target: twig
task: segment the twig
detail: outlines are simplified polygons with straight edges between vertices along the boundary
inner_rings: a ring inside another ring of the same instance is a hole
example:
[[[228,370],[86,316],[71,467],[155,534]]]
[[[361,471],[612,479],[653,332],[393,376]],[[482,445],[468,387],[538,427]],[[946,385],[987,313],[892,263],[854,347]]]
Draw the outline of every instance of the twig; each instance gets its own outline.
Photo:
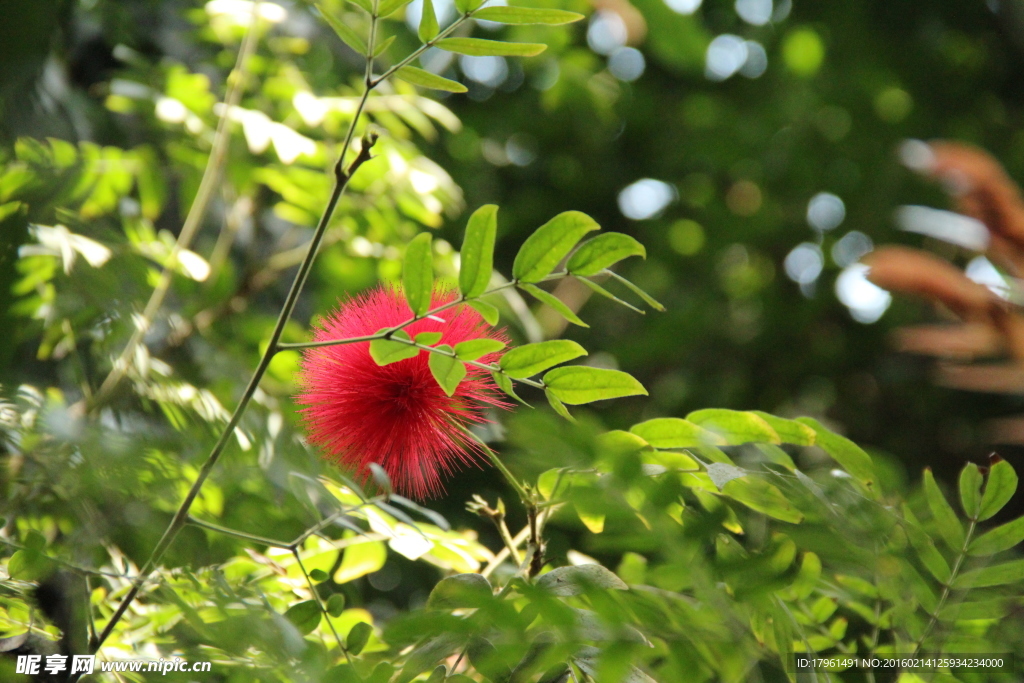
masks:
[[[917,640],[910,657],[916,656],[938,621],[940,613],[952,590],[952,586],[967,555],[967,550],[972,540],[978,521],[976,517],[972,517],[961,548],[952,567],[948,581],[944,584],[943,589],[935,609],[931,615],[928,623]]]
[[[474,494],[473,501],[467,504],[467,509],[472,512],[488,519],[495,525],[506,548],[514,561],[518,566],[523,561],[518,550],[518,545],[511,536],[505,521],[504,505],[499,497],[497,508],[491,508],[481,496]]]

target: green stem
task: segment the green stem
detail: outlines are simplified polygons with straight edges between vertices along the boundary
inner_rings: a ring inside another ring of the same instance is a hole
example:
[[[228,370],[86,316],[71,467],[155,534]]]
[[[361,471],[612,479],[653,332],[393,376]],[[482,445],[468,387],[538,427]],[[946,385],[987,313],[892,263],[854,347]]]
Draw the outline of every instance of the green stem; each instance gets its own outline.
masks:
[[[465,434],[482,448],[489,458],[492,463],[502,474],[509,483],[515,490],[525,506],[530,507],[535,505],[532,496],[529,495],[523,486],[505,465],[495,452],[481,439],[470,431],[466,429]]]
[[[335,168],[335,184],[327,205],[316,228],[307,253],[296,274],[265,351],[230,419],[200,470],[198,476],[127,594],[117,608],[98,639],[96,649],[102,646],[140,591],[145,579],[162,557],[181,529],[187,523],[189,511],[202,486],[212,471],[228,444],[274,355],[284,329],[290,318],[310,272],[321,241],[326,231],[338,202],[352,175],[361,165],[370,159],[370,150],[376,138],[368,138],[357,156],[346,171],[343,161],[351,144],[353,132],[365,106],[366,92],[355,114]]]
[[[307,582],[307,584],[324,618],[327,622],[341,651],[342,651],[349,665],[352,665],[351,656],[336,629],[322,601],[318,591],[303,563],[301,557],[297,548],[292,548],[292,553],[302,572]]]
[[[955,581],[961,567],[967,556],[967,550],[972,540],[978,522],[977,518],[971,518],[965,537],[963,545],[958,554],[951,570],[949,579],[945,584],[934,612],[930,615],[930,619],[923,632],[917,640],[910,656],[916,656],[938,621],[939,615],[947,600],[952,590],[952,585]]]
[[[249,541],[258,544],[283,549],[293,550],[293,545],[284,542],[232,529],[208,522],[189,516],[187,520],[188,524],[209,530],[213,532]]]

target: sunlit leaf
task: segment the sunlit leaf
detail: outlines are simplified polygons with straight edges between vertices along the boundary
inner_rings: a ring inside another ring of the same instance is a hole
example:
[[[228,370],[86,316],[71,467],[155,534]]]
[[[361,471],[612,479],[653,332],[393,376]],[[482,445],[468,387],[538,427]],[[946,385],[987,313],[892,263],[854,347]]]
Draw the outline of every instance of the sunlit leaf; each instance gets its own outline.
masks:
[[[556,311],[571,323],[584,327],[590,326],[581,319],[561,300],[552,294],[534,285],[528,284],[524,284],[519,287]]]
[[[723,445],[727,443],[723,437],[698,425],[680,418],[655,418],[632,426],[629,431],[642,438],[655,448],[685,448],[706,445]]]
[[[804,516],[791,504],[777,487],[756,476],[747,476],[728,480],[721,489],[724,494],[752,509],[779,520],[791,523],[798,523],[802,521]],[[730,467],[720,463],[716,463],[708,467]]]
[[[864,484],[871,490],[877,494],[878,487],[873,465],[870,457],[865,451],[848,439],[829,430],[812,418],[802,417],[797,420],[813,429],[816,434],[815,443],[842,466],[846,471]]]
[[[535,375],[559,364],[587,355],[586,350],[576,342],[569,340],[550,340],[516,347],[503,354],[499,362],[499,367],[510,377],[514,379],[523,379]]]
[[[498,340],[487,338],[478,338],[457,343],[454,348],[454,352],[459,359],[466,361],[474,361],[484,356],[498,352],[505,348],[505,344]]]
[[[761,442],[775,444],[781,443],[780,437],[763,418],[751,412],[745,412],[722,409],[705,409],[690,413],[686,419],[691,422],[716,433],[723,437],[729,445],[737,445],[752,442]]]
[[[589,232],[600,229],[599,225],[587,215],[577,211],[570,211],[559,214],[533,232],[522,245],[513,264],[513,277],[520,281],[530,283],[539,281],[546,277],[571,250],[582,237]]]
[[[417,344],[423,344],[421,345],[431,346],[439,342],[442,338],[442,333],[438,332],[423,332],[418,334],[417,334],[414,340]]]
[[[504,6],[490,6],[481,9],[474,13],[473,18],[508,24],[529,24],[560,25],[575,22],[584,19],[584,15],[562,10]]]
[[[528,43],[517,43],[474,38],[445,38],[437,41],[436,46],[444,50],[458,54],[473,56],[515,56],[528,57],[535,56],[543,52],[548,47],[544,44]]]
[[[582,366],[571,366],[551,370],[545,374],[543,380],[549,390],[561,401],[570,405],[578,405],[608,399],[637,395],[647,395],[647,391],[641,383],[627,373],[615,370]]]
[[[423,43],[428,43],[436,37],[439,31],[438,23],[432,0],[423,0],[421,18],[418,30],[418,36]]]
[[[498,206],[491,204],[480,206],[469,218],[460,256],[459,289],[466,298],[479,296],[486,290],[492,276],[494,247],[497,228],[497,218]]]
[[[545,389],[545,396],[551,406],[558,415],[569,421],[575,421],[562,401],[549,389]]]
[[[370,342],[369,347],[370,355],[378,365],[383,366],[417,356],[421,350],[409,343],[404,343],[390,339],[377,339]],[[404,330],[399,330],[391,336],[411,342],[412,340]]]
[[[353,50],[359,54],[365,54],[367,50],[365,42],[355,31],[320,3],[316,3],[321,15],[342,41]]]
[[[403,267],[402,283],[406,299],[413,313],[418,316],[426,314],[430,307],[433,284],[432,239],[430,233],[420,233],[407,244]]]
[[[467,92],[467,87],[456,81],[451,80],[417,67],[407,65],[398,70],[395,75],[402,80],[423,87],[443,91],[455,93],[460,93]]]
[[[465,302],[465,303],[475,310],[489,325],[493,326],[498,324],[500,317],[500,313],[496,307],[486,302],[479,300]]]
[[[342,584],[381,569],[384,565],[387,555],[386,545],[381,541],[368,541],[351,545],[345,548],[341,564],[334,576],[335,583]]]
[[[625,234],[612,232],[600,235],[583,243],[572,255],[567,264],[567,270],[572,274],[584,276],[595,275],[626,257],[637,255],[646,258],[646,250],[637,240]],[[511,8],[489,8],[493,9],[513,9]]]
[[[437,349],[446,353],[431,353],[428,362],[429,368],[434,378],[449,397],[453,396],[458,387],[459,383],[463,380],[467,373],[466,367],[463,362],[447,353],[454,353],[453,349],[448,345],[439,345]]]

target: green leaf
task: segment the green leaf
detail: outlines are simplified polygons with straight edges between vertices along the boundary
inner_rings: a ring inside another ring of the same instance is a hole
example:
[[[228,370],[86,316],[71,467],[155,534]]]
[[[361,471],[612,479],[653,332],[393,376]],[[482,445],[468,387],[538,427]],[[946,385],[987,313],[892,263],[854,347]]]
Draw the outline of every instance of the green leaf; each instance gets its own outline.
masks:
[[[359,655],[366,645],[373,631],[373,627],[369,623],[363,622],[358,622],[350,630],[346,638],[346,649],[353,655]]]
[[[780,437],[765,419],[751,412],[734,411],[725,409],[705,409],[690,413],[686,419],[691,422],[716,433],[723,437],[729,445],[739,445],[751,442],[777,444],[781,443]]]
[[[415,342],[426,346],[432,346],[441,340],[443,335],[439,332],[423,332],[416,335],[414,339]]]
[[[500,313],[496,307],[486,302],[478,300],[464,302],[475,310],[489,325],[493,326],[498,324],[500,317]]]
[[[502,356],[499,362],[499,367],[510,377],[514,379],[523,379],[535,375],[559,364],[587,355],[586,350],[576,342],[569,340],[550,340],[516,347],[510,350]]]
[[[629,431],[642,438],[653,447],[666,449],[695,447],[707,445],[726,445],[726,440],[717,434],[691,422],[680,418],[656,418],[634,425]]]
[[[362,9],[368,13],[372,14],[373,10],[372,4],[372,0],[352,0],[352,3]]]
[[[561,25],[578,21],[585,19],[584,15],[563,10],[499,6],[485,7],[474,13],[473,18],[507,24],[528,24]]]
[[[513,278],[528,283],[539,281],[546,277],[571,250],[582,237],[589,232],[600,229],[599,225],[590,217],[579,211],[567,211],[556,216],[540,227],[526,239],[516,256],[513,266]]]
[[[666,310],[664,306],[641,288],[625,278],[614,272],[615,271],[604,271],[636,294],[651,307],[660,312],[664,312]]]
[[[929,467],[924,470],[924,488],[927,502],[938,528],[940,534],[949,548],[955,552],[960,552],[964,544],[965,536],[963,528],[956,514],[939,488]]]
[[[418,29],[418,36],[423,43],[428,43],[436,37],[439,31],[438,23],[432,0],[423,0],[421,20]]]
[[[596,293],[607,298],[640,314],[645,316],[645,311],[616,296],[605,288],[585,277],[578,277],[577,280]]]
[[[414,315],[421,316],[429,312],[433,287],[432,240],[430,233],[419,233],[407,246],[405,254],[402,281],[406,299]]]
[[[459,287],[462,294],[468,298],[479,296],[485,291],[491,279],[493,268],[493,256],[497,227],[497,219],[498,205],[488,204],[480,207],[471,215],[467,223],[466,232],[460,256],[461,260],[459,276]]]
[[[750,476],[745,476],[727,481],[722,488],[722,492],[729,497],[756,511],[776,519],[791,523],[800,523],[804,517],[802,513],[795,509],[778,488],[758,477]],[[715,463],[709,467],[731,467],[720,463]]]
[[[475,10],[483,4],[484,0],[455,0],[455,5],[459,12],[464,14]]]
[[[804,600],[811,595],[815,588],[820,577],[822,568],[822,564],[819,556],[809,551],[804,553],[800,569],[795,580],[789,589],[795,599]]]
[[[378,16],[384,18],[389,16],[398,10],[411,2],[411,0],[383,0],[379,3],[378,10]]]
[[[985,567],[960,574],[953,583],[953,587],[957,589],[977,588],[1013,584],[1024,581],[1024,559]]]
[[[414,66],[405,66],[398,70],[395,75],[402,80],[423,87],[443,91],[455,93],[463,93],[468,91],[467,87],[457,81],[451,80]]]
[[[968,463],[961,472],[959,480],[959,490],[961,503],[966,515],[972,519],[976,518],[980,510],[981,500],[981,489],[984,482],[984,477],[975,463]]]
[[[434,44],[439,48],[453,53],[474,56],[510,56],[531,57],[540,54],[548,47],[544,44],[526,43],[517,43],[474,38],[445,38]]]
[[[988,556],[1011,548],[1024,541],[1024,517],[1021,517],[993,529],[973,540],[968,549],[968,554],[974,556]]]
[[[532,284],[521,284],[519,286],[540,301],[555,310],[567,320],[572,323],[584,327],[590,326],[581,319],[562,301],[550,293]]]
[[[315,568],[310,571],[310,578],[315,582],[320,583],[325,581],[329,579],[330,575],[326,572],[319,568]]]
[[[560,597],[567,597],[581,594],[590,588],[597,588],[621,590],[628,590],[628,585],[612,572],[602,566],[594,564],[560,567],[539,577],[535,583],[538,587]]]
[[[523,405],[529,407],[529,405],[515,393],[512,381],[505,373],[495,371],[497,372],[492,372],[492,377],[499,388],[507,395]]]
[[[309,634],[319,625],[322,614],[316,600],[307,600],[291,606],[283,615],[289,620],[303,636]]]
[[[815,444],[816,432],[805,424],[789,419],[781,418],[763,411],[748,411],[763,419],[778,435],[783,443],[801,446],[811,446]]]
[[[344,610],[345,606],[345,595],[340,593],[335,593],[330,596],[325,606],[328,614],[332,617],[336,618],[340,616]]]
[[[640,382],[627,373],[615,370],[578,366],[572,366],[553,369],[542,378],[549,390],[561,401],[570,405],[579,405],[595,401],[635,395],[648,395],[647,391]]]
[[[549,403],[558,415],[571,422],[575,422],[575,418],[573,418],[564,404],[549,389],[545,389],[545,395]]]
[[[430,593],[426,605],[430,609],[448,610],[464,608],[477,608],[489,601],[493,594],[492,588],[486,577],[475,573],[463,573],[447,577],[438,582]]]
[[[24,549],[17,550],[11,557],[8,563],[7,571],[11,578],[23,581],[38,581],[44,578],[55,568],[53,561],[37,550],[29,547]]]
[[[929,572],[941,583],[946,584],[950,580],[951,572],[948,564],[936,548],[931,538],[921,529],[918,521],[908,506],[904,503],[903,512],[906,523],[904,527],[911,544],[917,552],[922,563]]]
[[[373,52],[373,57],[376,58],[383,54],[391,45],[396,39],[398,35],[392,35],[379,43],[375,45]]]
[[[350,27],[321,4],[317,2],[316,6],[325,20],[344,43],[358,54],[365,55],[367,50],[364,40]]]
[[[398,342],[391,339],[377,339],[370,342],[369,349],[370,355],[379,366],[384,366],[419,355],[420,349],[407,343]],[[398,330],[391,336],[411,342],[412,340],[404,330]]]
[[[428,361],[429,368],[434,378],[449,397],[453,396],[458,387],[459,383],[463,380],[467,373],[465,365],[455,357],[445,354],[431,352]],[[453,349],[448,345],[441,345],[436,347],[438,350],[453,353]]]
[[[350,545],[345,549],[341,565],[334,576],[335,583],[341,584],[380,570],[385,564],[387,553],[385,544],[380,541],[369,541]]]
[[[844,468],[847,472],[860,481],[877,495],[877,482],[872,461],[870,457],[864,450],[848,439],[828,430],[815,419],[807,417],[801,417],[797,421],[808,426],[816,432],[815,443]]]
[[[457,343],[454,348],[454,352],[459,359],[465,361],[474,361],[484,356],[498,352],[505,348],[505,344],[498,340],[487,338],[478,338]]]
[[[637,255],[646,258],[646,251],[643,245],[633,238],[625,234],[612,232],[600,235],[582,244],[569,259],[567,269],[571,274],[586,276],[595,275],[626,257]],[[512,9],[510,8],[493,8],[497,9]]]
[[[938,618],[945,621],[960,620],[991,619],[999,619],[1005,616],[1014,606],[1014,602],[1005,598],[998,599],[968,602],[955,602],[947,604],[939,611]]]
[[[982,497],[978,519],[983,521],[997,514],[1011,498],[1016,490],[1018,482],[1018,477],[1012,466],[1006,461],[1000,458],[994,462],[990,468],[984,492]]]

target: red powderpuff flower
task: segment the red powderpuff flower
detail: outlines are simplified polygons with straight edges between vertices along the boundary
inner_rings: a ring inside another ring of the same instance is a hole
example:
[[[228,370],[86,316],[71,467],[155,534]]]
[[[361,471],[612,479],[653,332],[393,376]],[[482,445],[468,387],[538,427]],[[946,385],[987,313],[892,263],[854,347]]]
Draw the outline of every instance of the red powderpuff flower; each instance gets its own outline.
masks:
[[[350,469],[365,480],[371,463],[378,463],[389,475],[396,491],[421,499],[442,493],[441,477],[480,459],[480,447],[464,433],[470,425],[487,421],[482,414],[487,406],[506,407],[487,371],[471,366],[452,397],[447,396],[429,371],[428,352],[381,367],[369,355],[369,342],[306,349],[300,371],[298,403],[309,442],[321,448],[335,462]],[[401,293],[390,287],[379,287],[342,303],[336,312],[316,322],[314,340],[321,341],[368,335],[406,321],[413,316]],[[492,330],[473,309],[463,304],[405,327],[411,337],[424,332],[442,332],[441,344],[453,345],[466,340],[485,337],[508,342],[503,332]],[[447,289],[436,289],[431,308],[452,302],[457,294]],[[477,359],[486,364],[497,360],[498,353]]]

